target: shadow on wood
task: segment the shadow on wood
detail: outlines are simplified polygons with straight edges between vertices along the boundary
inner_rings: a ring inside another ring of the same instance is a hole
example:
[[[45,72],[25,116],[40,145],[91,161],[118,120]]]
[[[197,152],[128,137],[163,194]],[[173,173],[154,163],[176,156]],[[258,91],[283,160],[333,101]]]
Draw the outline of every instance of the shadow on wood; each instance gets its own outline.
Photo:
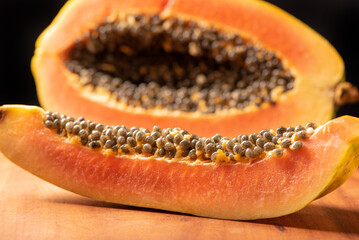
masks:
[[[342,208],[312,204],[311,204],[303,209],[295,213],[285,216],[269,219],[264,219],[249,221],[227,221],[230,222],[242,222],[259,224],[272,225],[280,231],[285,231],[289,228],[295,228],[331,232],[344,232],[354,234],[359,234],[359,211],[352,211]],[[87,198],[74,195],[64,197],[60,195],[44,201],[48,201],[59,204],[82,205],[87,206],[116,209],[129,210],[136,212],[136,211],[152,213],[165,213],[174,216],[181,216],[191,218],[196,218],[200,221],[207,221],[210,219],[195,216],[162,210],[129,206],[118,204],[97,201]]]
[[[264,224],[271,224],[276,226],[280,231],[284,231],[288,228],[299,228],[303,229],[323,231],[338,232],[344,232],[348,233],[359,234],[359,211],[352,211],[340,208],[329,206],[321,206],[312,204],[303,209],[302,210],[292,214],[277,218],[269,219],[256,220],[252,222]]]

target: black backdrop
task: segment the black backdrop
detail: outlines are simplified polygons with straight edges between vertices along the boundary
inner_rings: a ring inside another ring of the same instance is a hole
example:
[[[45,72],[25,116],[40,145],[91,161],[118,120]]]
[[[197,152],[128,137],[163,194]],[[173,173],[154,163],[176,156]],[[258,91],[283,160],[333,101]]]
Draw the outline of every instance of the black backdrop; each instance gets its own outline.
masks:
[[[53,1],[43,0],[0,0],[0,21],[1,25],[0,34],[0,105],[12,103],[38,105],[35,87],[32,75],[30,69],[30,62],[34,49],[34,44],[37,37],[51,21],[65,2],[65,0],[57,0]],[[270,0],[268,1],[284,9],[306,23],[321,34],[332,43],[344,59],[346,66],[346,79],[358,87],[359,83],[358,39],[359,29],[359,0],[343,0],[339,1],[335,0]],[[342,107],[336,115],[350,114],[359,117],[359,104],[355,104]]]

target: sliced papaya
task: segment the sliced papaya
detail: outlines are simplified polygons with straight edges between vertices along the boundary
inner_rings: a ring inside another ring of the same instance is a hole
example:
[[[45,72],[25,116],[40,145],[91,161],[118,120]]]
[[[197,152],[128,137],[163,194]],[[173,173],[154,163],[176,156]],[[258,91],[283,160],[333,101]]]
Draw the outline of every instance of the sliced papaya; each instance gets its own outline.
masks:
[[[287,13],[266,2],[246,0],[236,1],[179,0],[173,1],[164,0],[140,1],[136,0],[118,1],[79,0],[67,2],[53,22],[38,39],[32,66],[41,105],[47,109],[62,112],[72,116],[83,116],[105,124],[114,124],[118,122],[149,128],[155,124],[161,127],[180,127],[203,136],[211,136],[218,132],[231,137],[237,132],[250,133],[265,128],[273,128],[279,125],[297,125],[312,121],[323,124],[333,116],[336,103],[343,104],[353,98],[347,96],[343,101],[342,87],[336,88],[344,78],[344,64],[336,50],[322,37],[307,26]],[[345,91],[354,94],[358,91]]]
[[[136,206],[161,209],[208,217],[228,219],[247,219],[270,218],[292,213],[299,210],[317,198],[321,197],[339,187],[359,165],[359,118],[345,116],[332,120],[321,126],[309,122],[307,126],[285,127],[264,130],[250,135],[241,135],[232,140],[215,134],[212,138],[201,138],[178,128],[164,130],[155,125],[152,131],[136,127],[128,128],[122,125],[106,126],[89,121],[81,117],[77,119],[54,112],[46,112],[38,107],[15,105],[7,105],[0,108],[0,150],[7,158],[26,170],[43,179],[60,187],[81,195],[104,201]],[[256,146],[262,149],[262,153],[254,154]],[[196,144],[202,141],[206,145],[201,147]],[[188,144],[191,139],[196,141],[195,145]],[[243,150],[237,151],[238,145]],[[166,154],[160,153],[163,148]],[[212,153],[210,158],[205,154]],[[248,154],[250,148],[252,155]]]

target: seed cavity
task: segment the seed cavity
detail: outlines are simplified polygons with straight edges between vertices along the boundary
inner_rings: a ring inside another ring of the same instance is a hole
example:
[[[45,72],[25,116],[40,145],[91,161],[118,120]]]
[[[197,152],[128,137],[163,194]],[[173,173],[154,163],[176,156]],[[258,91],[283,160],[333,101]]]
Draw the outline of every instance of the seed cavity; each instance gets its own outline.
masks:
[[[170,128],[162,129],[156,126],[151,130],[135,127],[129,128],[123,125],[111,126],[105,126],[101,124],[97,124],[91,121],[85,121],[82,117],[77,120],[70,117],[47,111],[44,117],[44,126],[53,130],[61,136],[72,140],[71,142],[80,144],[95,150],[109,150],[116,154],[126,154],[130,155],[137,154],[142,154],[145,156],[152,156],[171,159],[178,159],[191,161],[198,160],[205,162],[213,162],[218,163],[222,162],[231,163],[240,162],[247,163],[268,155],[280,158],[284,155],[285,151],[299,151],[303,146],[303,140],[307,138],[313,134],[316,126],[311,123],[307,129],[301,126],[285,128],[281,127],[276,130],[268,129],[248,135],[240,135],[236,138],[230,139],[217,134],[210,138],[202,137],[188,133],[188,131],[177,128],[172,129]]]
[[[127,106],[145,109],[165,109],[170,111],[177,110],[185,112],[198,112],[209,114],[228,109],[243,109],[249,106],[260,106],[265,103],[275,104],[274,93],[279,89],[283,93],[292,89],[294,85],[294,76],[284,65],[276,54],[261,47],[231,31],[224,31],[204,23],[172,17],[164,17],[157,14],[152,15],[140,14],[127,14],[106,20],[77,40],[69,51],[66,63],[67,68],[78,76],[78,85],[85,87],[89,87],[94,90],[101,89],[106,91],[117,101]]]

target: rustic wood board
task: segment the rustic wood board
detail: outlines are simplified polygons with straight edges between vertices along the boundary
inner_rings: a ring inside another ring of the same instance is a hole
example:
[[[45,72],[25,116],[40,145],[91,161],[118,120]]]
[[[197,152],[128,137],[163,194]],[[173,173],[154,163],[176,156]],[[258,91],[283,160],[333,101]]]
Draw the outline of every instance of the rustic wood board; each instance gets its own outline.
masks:
[[[132,207],[100,202],[86,198],[58,188],[36,177],[16,166],[0,155],[0,239],[38,239],[164,239],[168,240],[187,239],[293,239],[303,240],[308,239],[359,239],[359,170],[341,187],[334,192],[314,202],[299,212],[279,218],[251,221],[233,221],[205,218],[157,210]]]

